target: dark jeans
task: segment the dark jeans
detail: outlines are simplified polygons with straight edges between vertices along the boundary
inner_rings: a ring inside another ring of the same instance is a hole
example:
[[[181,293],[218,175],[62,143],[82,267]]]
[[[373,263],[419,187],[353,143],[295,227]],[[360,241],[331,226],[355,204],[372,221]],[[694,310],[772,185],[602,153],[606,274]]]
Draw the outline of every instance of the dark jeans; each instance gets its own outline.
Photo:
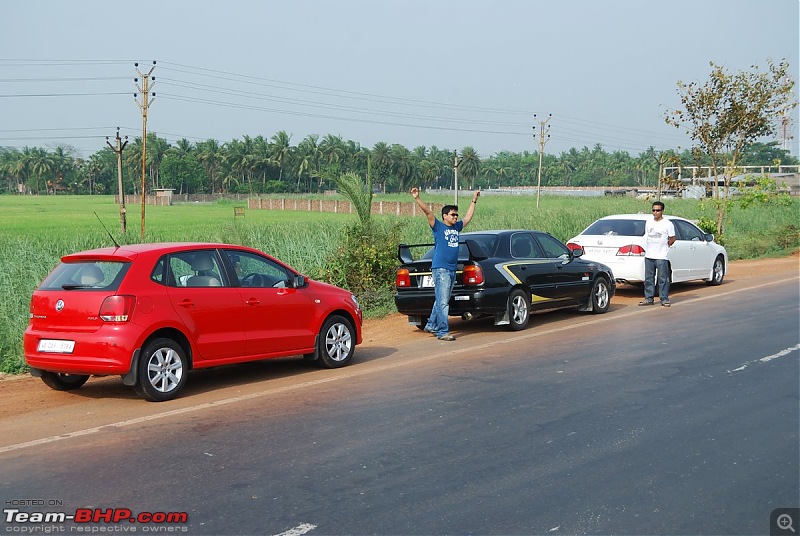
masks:
[[[656,282],[657,279],[658,292],[659,296],[661,302],[669,302],[670,276],[670,268],[669,261],[664,259],[652,259],[645,257],[645,269],[644,296],[647,301],[654,301]]]

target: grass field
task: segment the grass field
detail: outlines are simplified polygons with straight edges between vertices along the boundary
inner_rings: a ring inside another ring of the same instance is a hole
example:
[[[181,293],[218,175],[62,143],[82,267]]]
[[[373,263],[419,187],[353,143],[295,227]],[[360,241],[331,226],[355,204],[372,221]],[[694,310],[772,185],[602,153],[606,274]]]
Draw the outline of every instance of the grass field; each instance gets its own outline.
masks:
[[[26,326],[31,293],[65,253],[113,245],[109,232],[118,243],[178,241],[224,242],[251,246],[274,255],[312,278],[323,279],[346,226],[356,221],[356,215],[309,212],[247,210],[245,217],[234,217],[233,207],[243,204],[226,201],[209,204],[179,204],[171,206],[146,206],[145,237],[141,239],[141,205],[127,205],[127,233],[123,236],[120,228],[119,207],[111,196],[0,196],[0,300],[0,372],[20,372],[25,370],[22,348],[22,335]],[[597,218],[614,213],[649,212],[650,202],[627,198],[573,198],[542,196],[538,210],[535,197],[481,196],[470,230],[513,228],[543,229],[565,242]],[[723,239],[731,260],[786,255],[798,247],[798,236],[800,200],[793,199],[790,205],[752,206],[746,209],[732,208]],[[425,218],[379,216],[385,224],[395,225],[406,243],[429,242],[430,234]],[[713,213],[698,200],[666,200],[666,212],[692,219],[713,218]],[[452,197],[422,195],[429,202],[452,203]],[[412,201],[409,195],[387,195],[380,198],[391,201]],[[368,316],[383,313],[384,309],[365,311]],[[469,197],[460,199],[465,213]],[[383,244],[393,251],[397,244]]]

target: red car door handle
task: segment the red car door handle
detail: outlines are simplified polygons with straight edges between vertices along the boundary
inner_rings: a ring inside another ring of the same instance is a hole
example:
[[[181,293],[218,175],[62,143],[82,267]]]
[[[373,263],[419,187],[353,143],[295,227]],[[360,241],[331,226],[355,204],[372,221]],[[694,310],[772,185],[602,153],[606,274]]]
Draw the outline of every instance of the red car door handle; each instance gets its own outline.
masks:
[[[246,305],[254,306],[260,304],[260,301],[254,298],[250,298],[245,301]]]
[[[180,301],[178,305],[182,307],[189,308],[194,307],[194,303],[193,301],[188,299],[183,299],[185,300]]]

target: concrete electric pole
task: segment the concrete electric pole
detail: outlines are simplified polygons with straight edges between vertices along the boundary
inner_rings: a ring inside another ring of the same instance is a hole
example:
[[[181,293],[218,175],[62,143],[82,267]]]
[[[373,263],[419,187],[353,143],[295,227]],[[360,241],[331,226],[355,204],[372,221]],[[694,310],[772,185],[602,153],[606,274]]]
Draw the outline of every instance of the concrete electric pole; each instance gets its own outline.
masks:
[[[552,117],[550,113],[546,121],[540,121],[539,146],[539,156],[538,171],[537,186],[536,207],[539,208],[539,203],[541,183],[542,163],[544,148],[546,142],[549,138],[549,126],[545,131],[545,127]],[[536,118],[536,114],[534,114],[534,121]],[[534,138],[537,136],[534,132]]]
[[[134,93],[134,99],[141,111],[142,115],[143,135],[142,133],[141,192],[141,236],[144,240],[145,232],[145,216],[146,194],[146,143],[147,129],[146,127],[148,110],[154,99],[155,93],[150,92],[151,87],[155,82],[155,77],[150,77],[156,65],[156,61],[153,61],[153,65],[146,74],[142,74],[138,68],[139,63],[135,63],[136,71],[140,78],[133,79],[137,84],[138,93]],[[140,93],[142,97],[142,103],[135,99]],[[141,78],[142,83],[140,88],[138,83]]]
[[[454,151],[454,191],[455,189],[454,198],[454,205],[458,205],[458,158],[457,151]]]
[[[126,222],[126,214],[122,170],[122,161],[121,154],[128,142],[126,135],[124,143],[121,140],[119,132],[119,127],[117,127],[116,140],[116,145],[114,146],[110,143],[108,137],[106,137],[106,143],[116,154],[117,158],[118,176],[118,187],[120,203],[120,217],[121,229],[123,236],[126,232],[127,227]]]

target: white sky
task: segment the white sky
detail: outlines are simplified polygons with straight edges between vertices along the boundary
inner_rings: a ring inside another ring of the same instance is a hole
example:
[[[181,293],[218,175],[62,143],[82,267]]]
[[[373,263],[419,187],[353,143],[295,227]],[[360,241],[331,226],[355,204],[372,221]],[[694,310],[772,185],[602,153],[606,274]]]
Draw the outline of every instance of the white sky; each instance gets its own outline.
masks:
[[[690,147],[690,140],[663,121],[666,111],[680,106],[676,82],[707,81],[712,60],[730,72],[749,71],[755,63],[765,72],[768,58],[789,60],[794,80],[798,80],[800,9],[799,0],[226,0],[135,0],[127,3],[104,0],[14,0],[0,4],[0,145],[13,147],[71,145],[84,157],[101,149],[119,126],[123,135],[141,136],[141,113],[133,98],[136,60],[144,73],[155,59],[156,97],[149,110],[147,129],[172,142],[184,137],[193,143],[213,137],[223,143],[245,135],[271,137],[281,129],[290,134],[293,146],[310,134],[335,134],[370,148],[378,141],[453,150],[472,145],[483,158],[504,150],[539,152],[532,128],[551,115],[545,152],[551,154],[600,143],[606,151],[624,150],[636,156],[650,146],[662,149]],[[791,152],[797,157],[800,131],[796,110],[791,121]]]

